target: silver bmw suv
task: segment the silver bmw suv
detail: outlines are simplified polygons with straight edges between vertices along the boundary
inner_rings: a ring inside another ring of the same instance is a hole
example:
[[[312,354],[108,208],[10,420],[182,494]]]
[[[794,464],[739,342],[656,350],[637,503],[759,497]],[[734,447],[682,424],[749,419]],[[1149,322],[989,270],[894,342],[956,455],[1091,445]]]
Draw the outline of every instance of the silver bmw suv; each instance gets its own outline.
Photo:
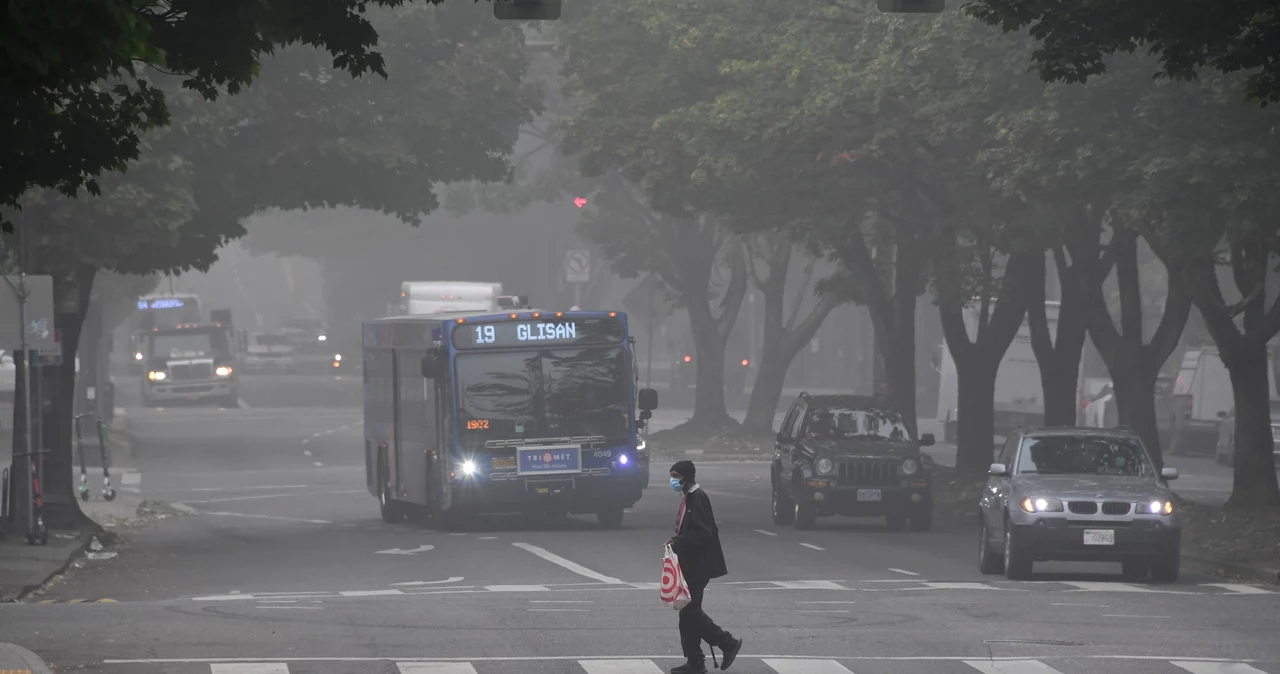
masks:
[[[1126,577],[1147,576],[1160,583],[1178,580],[1181,526],[1167,482],[1178,477],[1177,469],[1166,467],[1158,473],[1139,437],[1124,429],[1055,428],[1011,433],[997,461],[990,466],[988,485],[980,501],[981,528],[978,565],[984,574],[1004,573],[1012,581],[1030,577],[1033,561],[1121,561]]]

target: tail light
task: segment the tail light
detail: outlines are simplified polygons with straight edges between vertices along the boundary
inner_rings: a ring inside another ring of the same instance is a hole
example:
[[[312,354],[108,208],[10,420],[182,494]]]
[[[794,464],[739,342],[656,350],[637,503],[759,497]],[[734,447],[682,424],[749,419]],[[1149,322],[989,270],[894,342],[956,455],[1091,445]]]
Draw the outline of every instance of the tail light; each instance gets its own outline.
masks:
[[[741,366],[744,367],[749,367],[750,363],[749,359],[744,358],[741,362]]]
[[[682,359],[683,362],[687,364],[687,363],[691,363],[692,359],[692,355],[684,355]]]

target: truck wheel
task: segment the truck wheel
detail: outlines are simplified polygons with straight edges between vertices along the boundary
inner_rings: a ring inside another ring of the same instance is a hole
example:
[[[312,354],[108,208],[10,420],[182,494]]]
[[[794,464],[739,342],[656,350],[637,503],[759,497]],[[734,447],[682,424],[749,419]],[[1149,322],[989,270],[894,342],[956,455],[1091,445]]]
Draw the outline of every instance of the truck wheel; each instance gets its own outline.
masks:
[[[775,483],[772,489],[772,520],[775,525],[782,526],[792,524],[795,516],[795,509],[794,505],[790,499],[781,493],[779,486]]]
[[[604,510],[597,513],[597,519],[600,526],[611,529],[620,527],[624,518],[624,510],[621,508],[611,508],[613,509]]]
[[[1164,583],[1172,583],[1178,580],[1180,573],[1180,557],[1175,555],[1170,559],[1151,560],[1150,565],[1150,569],[1152,578],[1155,582]]]
[[[1026,580],[1031,576],[1032,568],[1032,558],[1026,552],[1017,548],[1012,526],[1006,519],[1005,528],[1004,553],[1004,569],[1005,577],[1009,580]]]

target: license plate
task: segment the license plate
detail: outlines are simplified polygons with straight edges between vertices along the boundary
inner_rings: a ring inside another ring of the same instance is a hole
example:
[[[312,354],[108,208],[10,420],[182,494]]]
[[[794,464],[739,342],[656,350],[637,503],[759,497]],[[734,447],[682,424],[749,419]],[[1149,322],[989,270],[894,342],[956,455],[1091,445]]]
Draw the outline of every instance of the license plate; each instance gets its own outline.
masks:
[[[1083,541],[1084,545],[1089,545],[1110,546],[1115,544],[1115,534],[1114,530],[1094,530],[1086,529],[1083,533]]]
[[[493,470],[511,469],[516,467],[516,460],[513,458],[492,458],[491,463]]]
[[[876,502],[881,501],[881,490],[877,489],[859,489],[857,492],[857,500],[860,502]]]
[[[517,449],[517,466],[519,474],[558,474],[579,473],[581,469],[581,448],[577,446],[522,448]]]

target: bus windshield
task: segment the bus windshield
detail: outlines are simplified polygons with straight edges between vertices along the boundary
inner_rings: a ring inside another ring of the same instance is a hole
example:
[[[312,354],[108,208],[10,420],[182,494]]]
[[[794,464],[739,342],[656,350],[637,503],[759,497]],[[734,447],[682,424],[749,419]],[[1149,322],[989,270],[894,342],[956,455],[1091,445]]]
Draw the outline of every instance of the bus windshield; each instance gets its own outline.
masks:
[[[457,388],[459,392],[459,433],[467,449],[480,449],[486,441],[566,437],[603,436],[608,441],[627,441],[632,424],[632,408],[628,385],[628,358],[623,348],[587,348],[545,350],[536,352],[472,353],[457,357]]]
[[[174,326],[186,323],[198,323],[202,319],[198,305],[187,304],[183,306],[151,309],[144,310],[153,316],[152,324],[161,328]]]

